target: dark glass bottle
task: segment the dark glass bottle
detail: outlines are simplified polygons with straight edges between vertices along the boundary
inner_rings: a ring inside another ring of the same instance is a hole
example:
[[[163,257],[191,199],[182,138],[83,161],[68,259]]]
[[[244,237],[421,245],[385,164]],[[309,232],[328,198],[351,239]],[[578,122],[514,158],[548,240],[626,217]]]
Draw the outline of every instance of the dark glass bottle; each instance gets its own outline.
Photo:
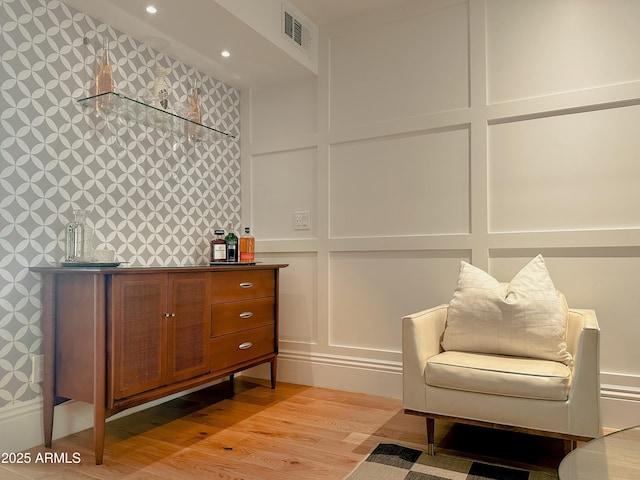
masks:
[[[226,242],[224,236],[225,231],[221,229],[214,231],[216,237],[211,241],[210,248],[210,262],[225,262],[227,258],[227,253]]]
[[[228,233],[225,239],[227,250],[227,256],[226,258],[228,262],[238,262],[238,238],[236,234],[232,231],[232,224],[229,227]]]

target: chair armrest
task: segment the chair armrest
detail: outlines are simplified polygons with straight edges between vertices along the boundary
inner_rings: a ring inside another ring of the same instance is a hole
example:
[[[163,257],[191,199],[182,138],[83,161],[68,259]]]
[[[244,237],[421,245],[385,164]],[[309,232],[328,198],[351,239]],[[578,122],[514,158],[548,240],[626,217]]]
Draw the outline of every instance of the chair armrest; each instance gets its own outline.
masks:
[[[600,415],[599,341],[600,337],[600,330],[594,309],[569,309],[569,321],[567,333],[567,344],[573,356],[573,377],[569,400],[573,405],[570,421],[572,425],[571,430],[584,436],[595,437],[601,435]]]
[[[448,305],[444,304],[429,309],[402,317],[403,345],[402,351],[403,365],[403,394],[404,408],[419,410],[424,409],[425,397],[425,379],[424,375],[427,359],[441,352],[440,344],[446,323]]]

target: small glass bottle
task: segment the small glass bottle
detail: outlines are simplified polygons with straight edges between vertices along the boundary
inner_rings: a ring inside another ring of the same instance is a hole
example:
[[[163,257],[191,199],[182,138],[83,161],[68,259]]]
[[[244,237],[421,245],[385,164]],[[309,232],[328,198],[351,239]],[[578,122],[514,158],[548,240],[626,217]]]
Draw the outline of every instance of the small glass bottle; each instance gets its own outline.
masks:
[[[112,99],[110,95],[101,95],[114,91],[114,85],[112,69],[109,58],[108,39],[104,37],[102,51],[97,66],[95,76],[95,95],[100,95],[96,100],[96,110],[105,110],[111,108],[113,105]]]
[[[201,116],[199,94],[198,88],[192,88],[188,97],[188,110],[187,117],[190,122],[187,122],[186,131],[188,141],[195,141],[199,139],[200,135],[200,124],[202,120]]]
[[[227,253],[226,242],[224,238],[225,231],[221,229],[214,230],[215,238],[211,241],[210,248],[211,246],[210,255],[210,262],[226,262],[227,257]]]
[[[84,258],[85,236],[85,222],[86,212],[83,210],[74,210],[74,220],[67,225],[65,234],[66,238],[65,251],[65,262],[81,262]]]
[[[238,238],[232,229],[232,225],[230,224],[227,236],[225,238],[227,249],[227,262],[238,262]]]
[[[239,258],[240,262],[254,262],[255,243],[255,239],[250,233],[250,227],[244,227],[244,234],[240,237],[239,241],[240,249],[240,253]]]

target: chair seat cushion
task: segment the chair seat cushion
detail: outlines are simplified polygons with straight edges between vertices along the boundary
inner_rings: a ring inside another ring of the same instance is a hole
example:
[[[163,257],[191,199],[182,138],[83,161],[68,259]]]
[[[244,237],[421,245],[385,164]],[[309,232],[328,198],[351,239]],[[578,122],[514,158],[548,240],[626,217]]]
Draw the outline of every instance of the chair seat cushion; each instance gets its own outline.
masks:
[[[430,386],[488,394],[539,399],[564,401],[568,399],[568,394],[571,381],[571,369],[563,363],[554,361],[520,357],[452,351],[445,351],[428,359],[425,371],[425,381]]]

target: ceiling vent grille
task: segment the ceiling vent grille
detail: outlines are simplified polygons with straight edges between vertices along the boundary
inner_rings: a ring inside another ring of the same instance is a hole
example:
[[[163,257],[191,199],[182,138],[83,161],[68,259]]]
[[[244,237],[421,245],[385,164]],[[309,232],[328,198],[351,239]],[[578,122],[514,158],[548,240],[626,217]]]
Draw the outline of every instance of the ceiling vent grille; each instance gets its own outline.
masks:
[[[288,11],[283,9],[283,35],[291,40],[295,44],[309,55],[310,50],[311,38],[309,27],[306,25],[293,14]]]

